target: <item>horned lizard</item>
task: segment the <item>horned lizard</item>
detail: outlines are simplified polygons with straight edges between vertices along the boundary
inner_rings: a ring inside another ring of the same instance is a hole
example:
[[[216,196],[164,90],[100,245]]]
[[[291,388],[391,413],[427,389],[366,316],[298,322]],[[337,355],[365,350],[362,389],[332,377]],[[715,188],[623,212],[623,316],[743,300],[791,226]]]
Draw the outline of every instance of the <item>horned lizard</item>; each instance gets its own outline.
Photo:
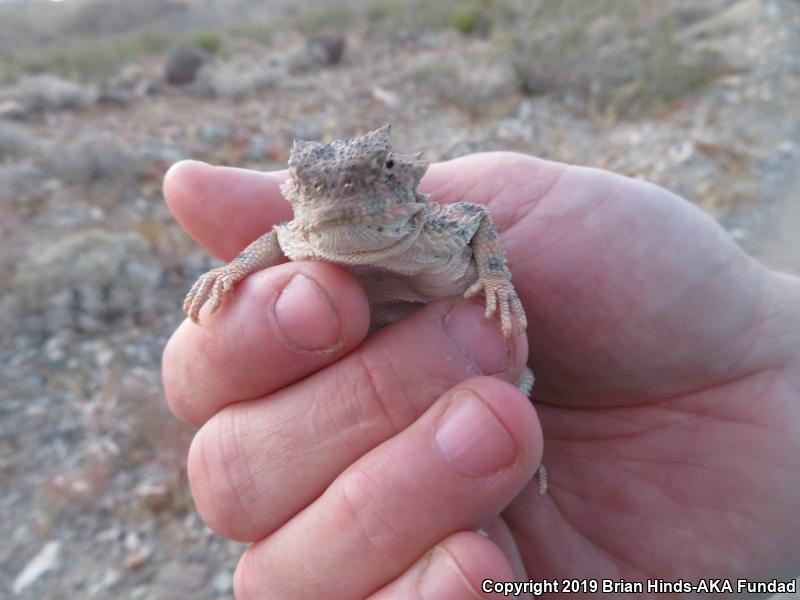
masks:
[[[182,308],[197,323],[201,307],[208,301],[212,313],[218,309],[224,296],[239,282],[254,272],[289,260],[322,260],[344,266],[360,281],[370,302],[371,332],[400,319],[429,301],[463,294],[467,298],[484,293],[486,319],[498,313],[502,332],[507,338],[518,332],[524,332],[528,321],[512,281],[490,212],[481,205],[463,202],[441,205],[416,189],[428,166],[420,154],[401,154],[390,149],[390,124],[381,128],[354,139],[329,143],[295,140],[288,162],[290,176],[280,189],[293,208],[294,220],[277,225],[249,245],[232,261],[201,276],[188,293]],[[527,367],[516,386],[529,396],[535,378]],[[539,471],[539,493],[546,491],[546,474],[542,466]]]

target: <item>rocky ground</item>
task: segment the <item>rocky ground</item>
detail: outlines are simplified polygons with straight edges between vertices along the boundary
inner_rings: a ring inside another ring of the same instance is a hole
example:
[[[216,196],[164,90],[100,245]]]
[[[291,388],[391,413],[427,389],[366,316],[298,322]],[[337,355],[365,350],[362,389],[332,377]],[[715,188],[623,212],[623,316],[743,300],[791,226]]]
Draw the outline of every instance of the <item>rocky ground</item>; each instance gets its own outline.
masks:
[[[212,262],[175,224],[163,202],[159,185],[167,166],[183,157],[266,170],[283,167],[292,138],[325,139],[350,136],[392,121],[396,148],[422,150],[434,161],[481,150],[509,149],[644,177],[681,194],[713,213],[748,251],[775,268],[800,274],[800,4],[791,0],[676,2],[682,9],[669,32],[676,48],[716,59],[701,83],[676,96],[658,77],[672,66],[682,74],[692,65],[661,63],[644,80],[611,71],[604,89],[601,70],[615,60],[614,54],[585,69],[547,59],[531,54],[532,68],[519,63],[529,49],[499,24],[489,31],[481,18],[452,27],[390,33],[367,22],[310,34],[287,27],[264,43],[242,38],[225,39],[226,51],[215,56],[151,54],[131,62],[112,77],[91,84],[45,75],[21,77],[0,89],[0,491],[0,598],[230,598],[231,575],[242,547],[213,535],[194,514],[183,467],[192,432],[168,416],[160,385],[160,355],[169,333],[181,321],[180,302],[191,282]],[[558,32],[558,20],[536,26]],[[631,91],[615,99],[603,90]],[[661,96],[647,95],[664,84]]]

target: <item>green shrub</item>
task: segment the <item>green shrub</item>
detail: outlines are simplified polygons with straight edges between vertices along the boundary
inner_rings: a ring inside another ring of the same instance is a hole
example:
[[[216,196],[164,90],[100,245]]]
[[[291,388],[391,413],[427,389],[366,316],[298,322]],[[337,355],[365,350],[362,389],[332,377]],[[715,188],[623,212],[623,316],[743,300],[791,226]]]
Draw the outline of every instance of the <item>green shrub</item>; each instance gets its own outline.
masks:
[[[477,8],[468,6],[461,6],[456,8],[452,16],[452,23],[456,30],[463,34],[468,35],[474,32],[478,24],[481,15]]]
[[[697,92],[719,75],[725,66],[720,53],[683,43],[678,37],[674,8],[657,0],[544,0],[518,17],[515,29],[508,37],[508,50],[520,90],[529,94],[566,93],[581,99],[586,114],[615,119],[621,116],[640,116],[664,110],[681,97]]]
[[[189,41],[197,47],[211,54],[215,54],[222,48],[222,38],[216,33],[212,31],[202,30],[191,34]]]
[[[88,39],[75,38],[30,48],[10,56],[0,58],[0,80],[10,80],[26,74],[48,73],[67,78],[83,81],[97,81],[117,73],[123,65],[144,56],[163,51],[168,45],[167,37],[158,33],[151,32],[136,36],[128,36],[111,39]]]
[[[294,20],[295,27],[300,31],[307,34],[314,33],[324,28],[347,29],[353,24],[355,17],[353,9],[345,5],[334,5],[322,8],[306,8],[299,11]]]
[[[371,0],[366,5],[365,12],[368,22],[376,28],[394,32],[401,31],[433,31],[454,28],[466,34],[473,33],[480,23],[490,2],[473,0],[409,0],[405,2],[398,2],[394,0]]]
[[[230,28],[228,33],[234,37],[248,39],[260,43],[264,45],[268,45],[272,43],[276,29],[276,25],[269,23],[257,22],[251,23],[240,23],[235,25]]]

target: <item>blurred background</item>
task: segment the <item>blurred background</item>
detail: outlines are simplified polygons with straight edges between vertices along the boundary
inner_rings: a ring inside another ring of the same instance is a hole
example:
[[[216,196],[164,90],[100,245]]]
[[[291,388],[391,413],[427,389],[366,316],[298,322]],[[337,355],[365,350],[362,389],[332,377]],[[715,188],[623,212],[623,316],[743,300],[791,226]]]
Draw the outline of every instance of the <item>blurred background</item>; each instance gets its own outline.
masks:
[[[0,598],[230,598],[231,576],[242,546],[219,539],[194,514],[183,468],[191,432],[168,415],[160,386],[160,354],[170,332],[181,320],[180,301],[195,277],[215,264],[173,221],[161,197],[160,182],[170,164],[185,157],[263,170],[283,168],[292,138],[329,140],[358,134],[392,121],[395,148],[404,151],[424,150],[432,161],[483,150],[514,150],[645,178],[681,194],[713,214],[747,250],[776,269],[800,273],[800,4],[795,0],[415,0],[293,1],[289,0],[0,0],[0,540]]]

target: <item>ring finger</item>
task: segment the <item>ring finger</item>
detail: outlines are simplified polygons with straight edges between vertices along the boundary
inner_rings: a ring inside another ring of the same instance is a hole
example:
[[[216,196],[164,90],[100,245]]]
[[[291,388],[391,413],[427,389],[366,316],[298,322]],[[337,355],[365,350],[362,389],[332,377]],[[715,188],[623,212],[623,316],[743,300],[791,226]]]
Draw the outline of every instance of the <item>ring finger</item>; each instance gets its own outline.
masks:
[[[322,495],[267,538],[251,546],[242,557],[235,578],[236,598],[307,598],[322,589],[332,598],[365,598],[403,573],[433,546],[458,531],[471,530],[498,514],[532,477],[541,452],[541,433],[535,413],[527,399],[514,387],[493,377],[471,378],[444,395],[412,425],[362,457],[343,471]]]

